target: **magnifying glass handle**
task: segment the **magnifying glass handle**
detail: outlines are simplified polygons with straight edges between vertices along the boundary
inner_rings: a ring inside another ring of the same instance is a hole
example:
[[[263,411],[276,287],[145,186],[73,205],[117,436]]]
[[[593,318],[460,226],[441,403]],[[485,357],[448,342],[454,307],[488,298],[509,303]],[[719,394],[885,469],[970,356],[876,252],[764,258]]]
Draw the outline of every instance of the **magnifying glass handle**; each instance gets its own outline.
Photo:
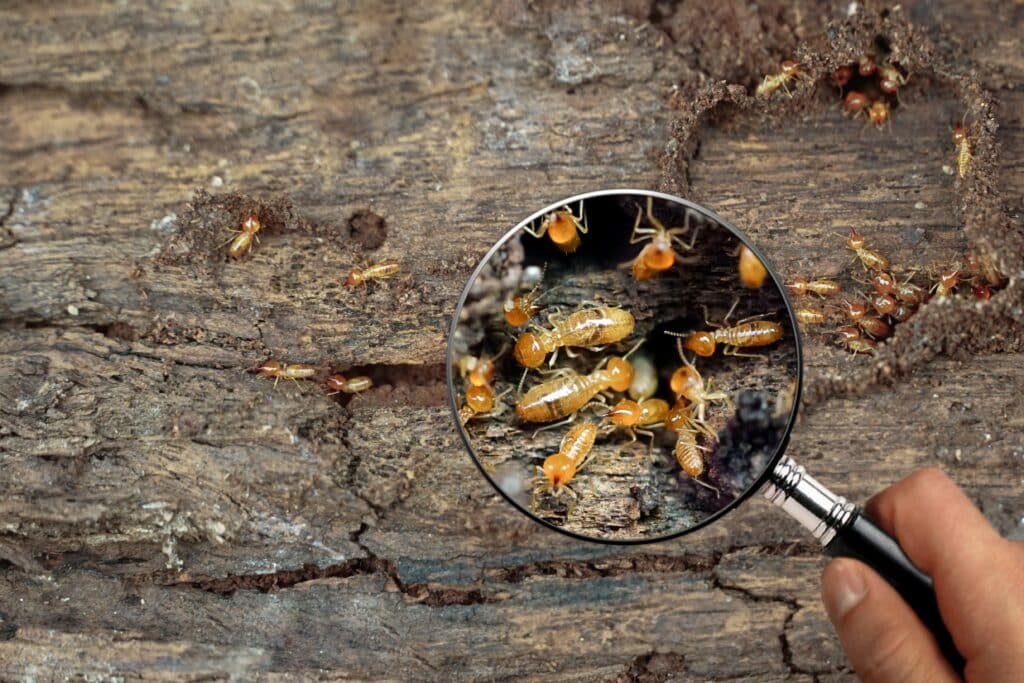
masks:
[[[857,506],[834,494],[807,473],[804,468],[787,456],[782,456],[763,492],[766,497],[794,517],[820,541],[826,555],[856,558],[870,566],[894,587],[932,633],[945,657],[959,674],[963,673],[965,662],[941,618],[938,608],[932,579],[914,564],[894,539],[879,527]]]

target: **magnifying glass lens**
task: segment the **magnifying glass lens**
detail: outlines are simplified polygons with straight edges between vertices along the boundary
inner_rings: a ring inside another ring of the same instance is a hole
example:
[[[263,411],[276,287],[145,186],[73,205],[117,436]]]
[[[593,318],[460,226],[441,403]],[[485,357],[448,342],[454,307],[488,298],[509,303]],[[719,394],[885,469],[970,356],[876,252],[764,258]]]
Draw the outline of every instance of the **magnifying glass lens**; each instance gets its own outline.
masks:
[[[630,191],[598,193],[570,199],[545,209],[510,231],[482,261],[468,284],[456,313],[449,348],[450,391],[464,440],[485,477],[523,512],[561,531],[599,541],[636,542],[659,540],[704,526],[758,488],[779,455],[794,416],[800,373],[799,347],[793,316],[781,285],[764,260],[741,234],[707,209],[666,195]]]

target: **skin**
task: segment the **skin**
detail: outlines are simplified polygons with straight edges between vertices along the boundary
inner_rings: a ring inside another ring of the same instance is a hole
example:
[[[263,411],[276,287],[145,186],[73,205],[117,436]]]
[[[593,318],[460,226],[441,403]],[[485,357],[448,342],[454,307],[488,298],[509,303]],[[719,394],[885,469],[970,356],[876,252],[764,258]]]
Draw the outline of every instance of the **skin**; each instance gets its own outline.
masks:
[[[934,580],[939,609],[957,647],[966,659],[965,678],[969,682],[1024,681],[1024,543],[1002,539],[972,502],[941,470],[930,468],[916,472],[874,497],[867,505],[868,513],[878,524],[897,539],[909,557]],[[891,586],[870,568],[856,560],[841,558],[829,562],[822,576],[822,592],[825,608],[859,677],[869,683],[897,681],[941,683],[960,680],[942,657],[931,634]]]

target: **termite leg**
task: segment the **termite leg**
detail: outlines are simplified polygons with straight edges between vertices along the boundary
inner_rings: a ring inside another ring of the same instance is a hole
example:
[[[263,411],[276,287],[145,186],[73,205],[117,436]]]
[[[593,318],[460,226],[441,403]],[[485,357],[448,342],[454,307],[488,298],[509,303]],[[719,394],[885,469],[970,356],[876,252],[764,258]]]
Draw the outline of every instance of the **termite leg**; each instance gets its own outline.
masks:
[[[575,412],[564,420],[546,425],[534,431],[532,438],[535,438],[540,432],[556,428],[573,422],[576,416]]]
[[[725,346],[723,353],[724,356],[742,357],[756,358],[768,362],[769,358],[767,354],[746,353],[739,351],[740,347],[732,346]]]

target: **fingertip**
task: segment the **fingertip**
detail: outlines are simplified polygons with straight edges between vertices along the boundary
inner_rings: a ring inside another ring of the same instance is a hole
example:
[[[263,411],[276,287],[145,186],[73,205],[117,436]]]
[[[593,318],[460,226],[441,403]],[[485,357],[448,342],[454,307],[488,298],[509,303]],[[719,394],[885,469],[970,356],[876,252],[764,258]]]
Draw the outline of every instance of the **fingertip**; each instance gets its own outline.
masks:
[[[867,592],[867,587],[860,570],[860,565],[857,561],[844,558],[836,558],[827,564],[822,574],[822,597],[828,616],[833,623],[837,623],[863,600]]]

